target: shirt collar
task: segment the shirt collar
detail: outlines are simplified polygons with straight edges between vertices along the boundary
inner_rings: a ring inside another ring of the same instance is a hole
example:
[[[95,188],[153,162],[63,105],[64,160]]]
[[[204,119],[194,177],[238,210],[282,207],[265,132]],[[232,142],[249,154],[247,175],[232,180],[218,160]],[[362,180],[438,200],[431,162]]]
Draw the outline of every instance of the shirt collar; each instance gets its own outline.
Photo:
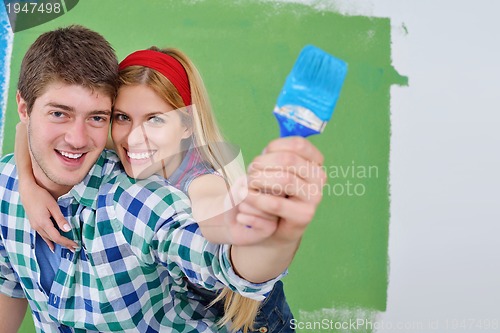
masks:
[[[74,186],[68,193],[60,197],[59,199],[70,197],[73,197],[80,204],[95,209],[97,206],[97,197],[100,186],[106,182],[113,173],[112,171],[118,167],[120,167],[118,156],[113,152],[105,149],[100,155],[97,161],[82,181]]]

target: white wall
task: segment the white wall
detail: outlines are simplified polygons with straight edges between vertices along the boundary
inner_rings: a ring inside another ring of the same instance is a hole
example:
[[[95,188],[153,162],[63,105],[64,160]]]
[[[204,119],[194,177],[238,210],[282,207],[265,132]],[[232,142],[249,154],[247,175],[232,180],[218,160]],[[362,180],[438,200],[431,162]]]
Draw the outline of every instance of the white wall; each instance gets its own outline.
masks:
[[[409,87],[394,87],[391,92],[391,211],[389,251],[390,263],[390,274],[387,311],[379,316],[379,322],[387,325],[378,332],[391,332],[399,325],[405,325],[403,331],[419,331],[496,332],[500,331],[500,140],[500,2],[492,0],[463,1],[397,0],[374,0],[341,2],[341,8],[352,13],[391,18],[393,64],[400,74],[409,76]]]

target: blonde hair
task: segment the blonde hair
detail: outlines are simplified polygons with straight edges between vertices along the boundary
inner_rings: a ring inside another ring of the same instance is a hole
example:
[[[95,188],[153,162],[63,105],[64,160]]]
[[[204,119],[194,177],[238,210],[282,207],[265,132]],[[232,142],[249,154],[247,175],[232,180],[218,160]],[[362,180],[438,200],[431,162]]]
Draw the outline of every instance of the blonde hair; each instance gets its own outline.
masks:
[[[165,76],[150,68],[141,66],[130,66],[120,71],[120,85],[145,85],[151,88],[162,98],[176,109],[183,109],[180,113],[183,123],[193,130],[192,138],[195,147],[206,147],[198,150],[203,160],[216,170],[221,172],[228,187],[232,184],[241,173],[234,164],[230,163],[234,157],[222,144],[224,140],[215,119],[202,78],[196,67],[184,53],[174,48],[159,49],[151,46],[150,50],[164,53],[174,58],[180,62],[186,71],[190,86],[192,106],[186,106],[177,89]],[[231,323],[231,329],[235,331],[240,329],[246,333],[253,325],[260,306],[261,302],[244,297],[226,287],[221,292],[209,305],[209,307],[220,301],[224,300],[224,316],[217,322],[221,326]]]

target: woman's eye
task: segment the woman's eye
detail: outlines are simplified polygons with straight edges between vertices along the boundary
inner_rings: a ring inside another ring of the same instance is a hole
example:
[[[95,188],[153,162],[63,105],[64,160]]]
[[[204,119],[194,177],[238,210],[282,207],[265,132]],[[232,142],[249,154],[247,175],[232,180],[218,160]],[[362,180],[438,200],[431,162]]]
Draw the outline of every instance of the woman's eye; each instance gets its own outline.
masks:
[[[114,116],[114,120],[119,121],[126,121],[130,119],[126,116],[127,115],[122,114],[115,114]]]
[[[152,117],[148,119],[148,122],[152,124],[163,124],[165,123],[165,119],[162,118],[158,116],[152,116]]]

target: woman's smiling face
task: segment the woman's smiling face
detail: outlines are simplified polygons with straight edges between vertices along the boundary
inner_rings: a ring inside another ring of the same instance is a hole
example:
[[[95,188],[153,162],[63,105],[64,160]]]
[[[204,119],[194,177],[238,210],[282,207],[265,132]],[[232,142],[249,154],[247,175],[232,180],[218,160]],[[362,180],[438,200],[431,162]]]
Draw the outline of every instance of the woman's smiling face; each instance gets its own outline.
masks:
[[[191,131],[183,124],[179,110],[175,110],[170,104],[166,102],[152,89],[145,85],[133,85],[131,86],[123,86],[119,89],[114,107],[112,121],[112,137],[116,151],[128,175],[135,178],[146,178],[155,173],[159,173],[168,176],[179,166],[182,160],[181,141],[191,136]]]

